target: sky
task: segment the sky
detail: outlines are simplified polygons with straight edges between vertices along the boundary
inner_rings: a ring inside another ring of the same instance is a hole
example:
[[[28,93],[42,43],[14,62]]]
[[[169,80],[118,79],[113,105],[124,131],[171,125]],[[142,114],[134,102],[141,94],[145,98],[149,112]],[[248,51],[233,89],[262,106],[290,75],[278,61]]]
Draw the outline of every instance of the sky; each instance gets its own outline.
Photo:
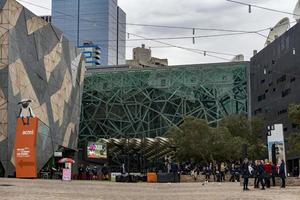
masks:
[[[145,24],[182,27],[191,27],[191,29],[169,29],[163,28],[143,27],[127,25],[127,32],[131,34],[129,39],[136,39],[133,34],[149,38],[188,37],[193,37],[193,28],[220,29],[224,29],[250,31],[255,31],[272,27],[281,19],[288,16],[293,23],[295,21],[292,15],[278,13],[264,10],[252,7],[250,14],[247,6],[231,3],[225,0],[123,0],[118,0],[118,4],[127,13],[127,23],[141,24]],[[245,60],[249,60],[253,54],[253,50],[259,50],[263,49],[266,38],[254,33],[249,34],[213,37],[195,38],[195,45],[191,38],[176,40],[160,40],[161,42],[168,43],[168,45],[153,41],[126,41],[126,55],[127,59],[132,59],[132,48],[144,44],[152,49],[152,56],[160,58],[169,58],[169,65],[196,64],[201,63],[224,62],[233,58],[233,55],[242,54],[245,56]],[[298,0],[237,0],[242,2],[292,13]],[[47,15],[51,14],[51,0],[20,0],[18,1],[37,15]],[[195,30],[195,36],[200,36],[221,34],[225,32]],[[24,3],[28,1],[42,6],[38,7]],[[269,31],[260,32],[267,37]],[[217,54],[207,53],[210,51],[218,52],[223,54]],[[184,48],[185,49],[170,47],[170,45]],[[197,50],[203,50],[207,52],[205,57],[204,53]],[[223,58],[210,57],[212,56],[222,57]],[[187,48],[194,50],[185,50]],[[46,7],[46,9],[40,7]]]

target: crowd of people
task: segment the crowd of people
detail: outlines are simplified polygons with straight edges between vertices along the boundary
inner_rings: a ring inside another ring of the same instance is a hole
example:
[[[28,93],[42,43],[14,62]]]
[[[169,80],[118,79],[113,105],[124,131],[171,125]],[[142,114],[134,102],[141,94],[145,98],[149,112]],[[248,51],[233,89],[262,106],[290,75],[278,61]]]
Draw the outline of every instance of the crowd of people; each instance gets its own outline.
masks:
[[[254,188],[260,188],[261,185],[261,190],[265,190],[265,188],[270,188],[271,186],[271,180],[272,182],[272,186],[276,185],[275,177],[279,176],[281,179],[281,188],[285,188],[285,178],[286,180],[285,163],[282,159],[279,167],[275,164],[270,161],[266,160],[255,161],[254,163],[245,159],[241,167],[241,174],[244,180],[243,183],[243,190],[249,190],[248,186],[249,178],[252,177],[254,178]]]
[[[185,163],[179,164],[179,170],[180,174],[185,175],[190,175],[194,178],[195,182],[201,175],[205,177],[205,181],[207,182],[211,180],[219,182],[227,181],[234,182],[240,182],[240,177],[244,178],[243,179],[243,190],[249,190],[248,186],[249,182],[249,178],[254,178],[254,188],[259,188],[265,191],[265,188],[269,188],[276,185],[276,177],[281,177],[281,187],[285,188],[286,171],[285,170],[285,162],[282,160],[279,166],[267,160],[258,160],[253,162],[246,159],[242,163],[238,161],[234,162],[229,162],[227,163],[223,162],[214,164],[212,163],[202,165],[200,164]]]
[[[88,165],[84,167],[84,166],[85,165],[81,164],[78,169],[78,175],[77,179],[80,180],[108,180],[109,178],[109,171],[107,166],[105,166],[105,165],[100,168],[99,166],[90,166]]]
[[[281,188],[285,188],[286,184],[285,185],[286,174],[285,163],[282,159],[279,166],[267,160],[261,160],[251,161],[246,159],[242,162],[238,161],[230,162],[225,162],[202,164],[198,164],[190,162],[180,163],[180,164],[173,162],[166,162],[166,172],[171,173],[183,175],[189,175],[193,177],[196,182],[202,175],[205,182],[213,181],[220,182],[228,181],[231,182],[240,182],[242,177],[243,186],[243,190],[249,190],[249,178],[254,178],[254,188],[259,188],[263,190],[272,186],[276,186],[276,177],[281,177]],[[84,167],[82,163],[78,169],[78,180],[109,180],[109,170],[107,166],[100,167],[88,165]]]

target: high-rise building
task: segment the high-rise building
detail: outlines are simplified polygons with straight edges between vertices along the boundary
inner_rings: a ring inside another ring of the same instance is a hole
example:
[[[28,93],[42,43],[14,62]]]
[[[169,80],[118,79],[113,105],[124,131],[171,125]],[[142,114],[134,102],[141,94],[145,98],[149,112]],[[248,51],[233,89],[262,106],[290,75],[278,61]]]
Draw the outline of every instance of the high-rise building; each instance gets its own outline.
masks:
[[[97,45],[95,45],[91,42],[87,42],[80,46],[78,47],[83,50],[84,58],[85,56],[85,61],[86,65],[84,65],[88,68],[93,67],[91,68],[99,67],[100,64],[101,66],[101,48]]]
[[[44,16],[39,16],[46,21],[46,22],[51,23],[51,18],[52,20],[51,16],[46,15]]]
[[[102,55],[101,56],[101,65],[116,65],[125,64],[126,17],[125,13],[117,4],[117,0],[91,0],[87,1],[79,0],[52,0],[52,23],[57,27],[62,30],[67,38],[78,46],[82,46],[86,41],[91,42],[96,45],[100,46]]]

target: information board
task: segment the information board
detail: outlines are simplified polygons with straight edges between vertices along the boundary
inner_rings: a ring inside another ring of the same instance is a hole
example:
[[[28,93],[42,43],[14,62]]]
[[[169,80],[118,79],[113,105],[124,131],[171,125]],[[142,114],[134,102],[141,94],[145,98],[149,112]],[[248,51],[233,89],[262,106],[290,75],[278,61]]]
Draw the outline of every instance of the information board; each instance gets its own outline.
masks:
[[[38,118],[30,118],[29,123],[30,124],[23,124],[23,122],[21,118],[17,118],[16,129],[15,142],[14,149],[14,153],[16,172],[16,177],[19,178],[36,178],[37,176],[37,170],[36,149],[36,144],[38,124]]]

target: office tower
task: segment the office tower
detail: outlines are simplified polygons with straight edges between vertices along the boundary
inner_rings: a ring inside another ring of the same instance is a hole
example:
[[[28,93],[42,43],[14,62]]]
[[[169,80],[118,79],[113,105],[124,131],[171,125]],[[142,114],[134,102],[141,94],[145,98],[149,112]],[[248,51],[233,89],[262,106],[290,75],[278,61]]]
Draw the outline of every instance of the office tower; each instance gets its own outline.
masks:
[[[66,37],[78,46],[82,46],[85,42],[90,42],[101,47],[101,61],[102,65],[114,65],[125,64],[126,17],[125,13],[117,4],[117,0],[91,0],[87,1],[81,0],[52,0],[52,23],[57,27],[63,31]]]

